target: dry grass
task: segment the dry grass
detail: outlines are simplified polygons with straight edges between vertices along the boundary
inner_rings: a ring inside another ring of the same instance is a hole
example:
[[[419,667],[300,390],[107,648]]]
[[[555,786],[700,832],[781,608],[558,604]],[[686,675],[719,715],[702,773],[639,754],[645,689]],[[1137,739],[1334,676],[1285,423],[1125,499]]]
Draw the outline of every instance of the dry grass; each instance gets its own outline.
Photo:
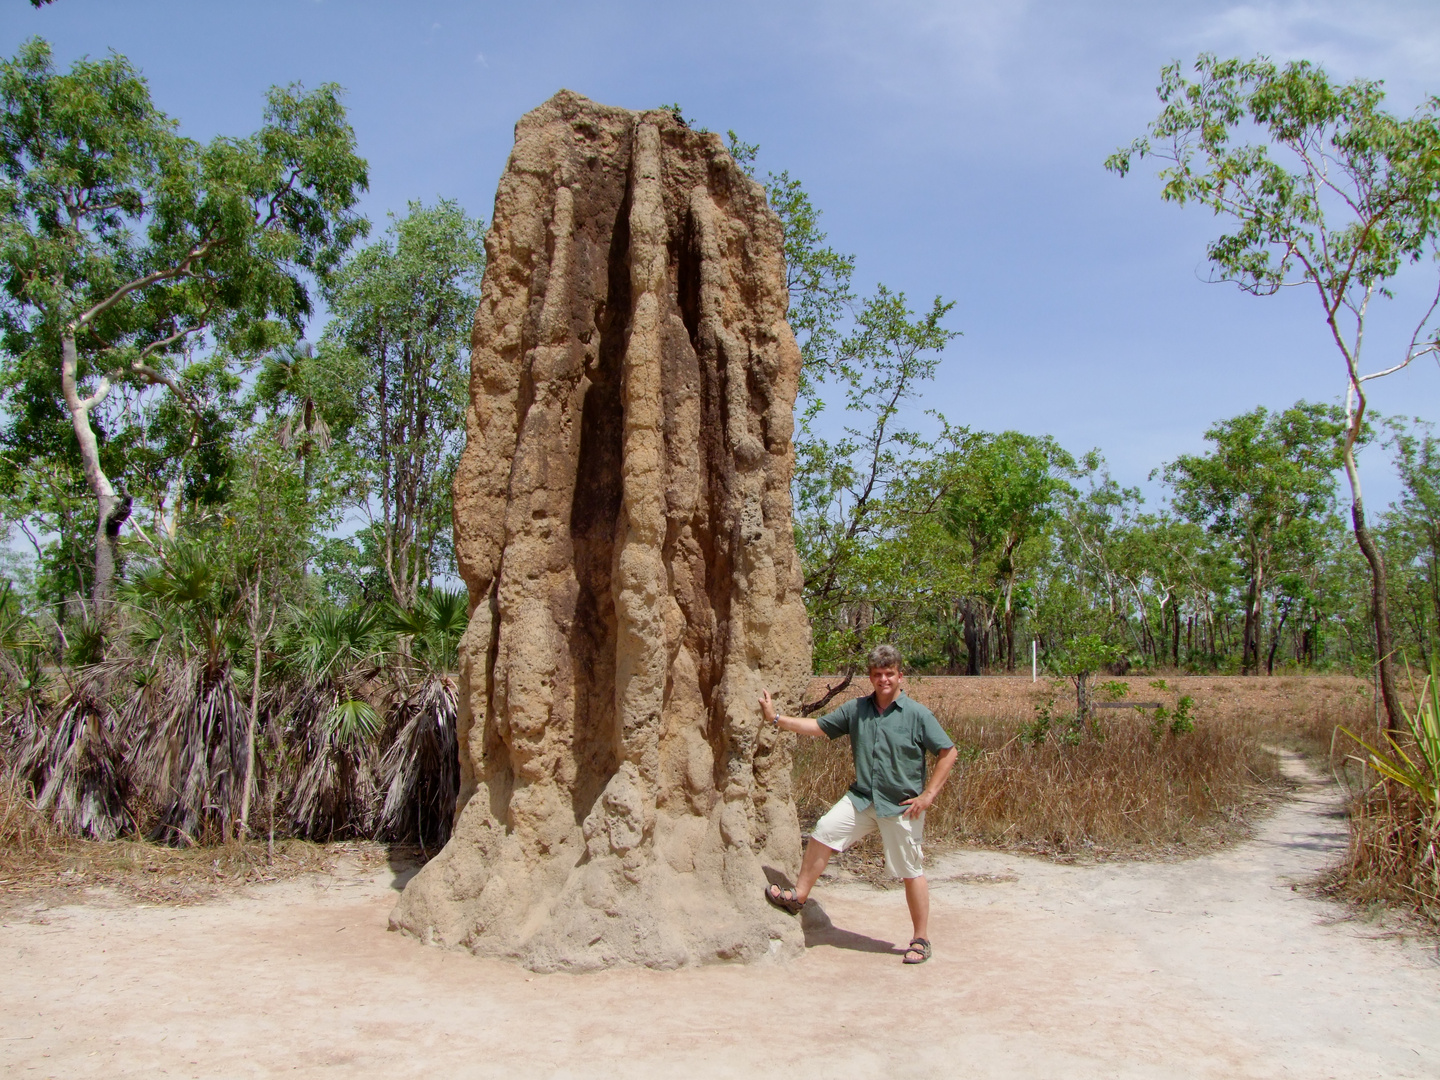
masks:
[[[1432,931],[1440,931],[1440,825],[1433,800],[1413,789],[1382,777],[1365,759],[1369,756],[1351,738],[1341,735],[1333,748],[1334,772],[1349,794],[1349,842],[1345,860],[1321,877],[1320,891],[1375,913],[1385,909],[1411,914]],[[1396,735],[1401,752],[1416,764],[1430,762],[1426,770],[1432,779],[1435,775],[1434,752],[1417,743],[1414,731]],[[1345,725],[1375,747],[1387,747],[1388,738],[1373,726]],[[1413,712],[1421,711],[1426,693],[1412,682],[1405,697],[1419,696],[1420,701],[1406,703]]]
[[[1373,703],[1367,683],[1346,677],[1166,677],[1168,690],[1156,691],[1148,678],[1124,679],[1131,699],[1173,701],[1182,693],[1195,698],[1195,730],[1189,735],[1152,737],[1147,720],[1121,710],[1099,714],[1103,737],[1067,745],[1057,737],[1063,721],[1040,746],[1026,745],[1015,736],[1048,703],[1058,717],[1074,709],[1070,684],[1006,677],[909,679],[906,690],[933,709],[962,749],[962,762],[927,822],[931,844],[973,843],[1044,853],[1060,859],[1188,856],[1249,834],[1250,824],[1283,789],[1269,746],[1286,745],[1341,767],[1348,747],[1331,741],[1335,725],[1373,726]],[[135,841],[87,842],[64,836],[21,792],[18,782],[0,780],[0,908],[37,900],[59,903],[99,886],[149,903],[194,903],[238,887],[329,869],[342,857],[373,865],[416,856],[395,846],[365,842],[320,845],[290,839],[278,841],[271,859],[263,842],[180,848]],[[809,827],[846,788],[852,776],[847,742],[802,741],[796,757],[796,794],[803,826]],[[1337,887],[1353,898],[1395,899],[1394,880],[1368,871]],[[1356,818],[1376,839],[1362,850],[1381,852],[1399,842],[1373,809]],[[868,877],[879,877],[879,850],[863,845],[843,863]],[[862,678],[845,697],[869,689]],[[825,685],[817,680],[809,697],[818,697]]]
[[[1129,700],[1162,702],[1172,709],[1181,694],[1194,698],[1194,732],[1153,735],[1149,718],[1129,710],[1101,710],[1092,731],[1076,734],[1065,716],[1075,714],[1070,683],[1009,677],[908,679],[908,692],[933,710],[962,751],[948,788],[926,820],[931,843],[970,843],[1043,853],[1060,859],[1191,855],[1248,835],[1253,822],[1286,787],[1269,746],[1284,745],[1328,756],[1336,723],[1361,724],[1374,712],[1368,686],[1352,678],[1204,678],[1167,676],[1162,690],[1148,678],[1107,680],[1127,685]],[[796,756],[796,788],[803,824],[810,825],[843,792],[851,776],[848,743],[803,739]],[[1056,718],[1045,740],[1037,744],[1019,735],[1047,707]],[[825,689],[817,680],[812,697]]]
[[[1352,796],[1350,810],[1350,841],[1345,862],[1325,874],[1321,881],[1322,892],[1365,908],[1378,907],[1406,910],[1429,923],[1432,929],[1440,927],[1440,870],[1435,857],[1436,838],[1429,817],[1429,809],[1414,793],[1395,784],[1381,783],[1371,772],[1368,787],[1360,787]]]
[[[157,904],[185,904],[205,901],[238,887],[331,870],[339,857],[348,855],[365,863],[383,861],[387,856],[387,846],[373,843],[323,845],[290,839],[276,842],[273,855],[265,842],[230,843],[216,846],[171,847],[137,840],[87,841],[67,836],[22,793],[17,780],[0,780],[0,910],[37,901],[49,906],[86,899],[92,889],[111,890],[130,899]]]

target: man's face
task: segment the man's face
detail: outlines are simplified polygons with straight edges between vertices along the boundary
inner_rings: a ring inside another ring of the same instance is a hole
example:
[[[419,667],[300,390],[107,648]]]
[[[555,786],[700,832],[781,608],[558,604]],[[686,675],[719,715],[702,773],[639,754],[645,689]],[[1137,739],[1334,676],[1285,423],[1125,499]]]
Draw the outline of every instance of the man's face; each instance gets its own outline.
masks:
[[[898,691],[902,675],[899,667],[890,667],[873,667],[869,669],[869,679],[875,692],[884,699],[894,696]]]

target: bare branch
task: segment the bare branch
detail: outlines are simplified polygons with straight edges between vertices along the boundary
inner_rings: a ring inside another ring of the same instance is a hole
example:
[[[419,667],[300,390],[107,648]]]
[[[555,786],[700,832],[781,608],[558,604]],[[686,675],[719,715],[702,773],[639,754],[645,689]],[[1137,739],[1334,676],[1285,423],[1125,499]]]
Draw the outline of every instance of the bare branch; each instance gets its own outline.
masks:
[[[187,276],[193,263],[214,248],[216,241],[206,240],[192,249],[181,262],[172,267],[154,272],[126,283],[77,317],[71,324],[76,332],[88,325],[97,316],[110,308],[134,291],[171,279]]]

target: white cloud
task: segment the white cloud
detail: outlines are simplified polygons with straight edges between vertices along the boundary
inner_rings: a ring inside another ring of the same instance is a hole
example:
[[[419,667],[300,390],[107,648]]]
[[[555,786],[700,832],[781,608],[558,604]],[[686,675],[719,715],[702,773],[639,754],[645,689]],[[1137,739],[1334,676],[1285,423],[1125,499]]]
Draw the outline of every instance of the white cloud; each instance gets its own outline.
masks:
[[[1001,91],[1015,79],[1014,63],[1026,46],[1026,27],[1036,6],[1027,0],[999,4],[983,0],[895,0],[882,4],[859,1],[830,6],[816,40],[822,51],[845,60],[864,73],[867,87],[914,99],[935,92],[938,83],[952,89],[956,82],[983,90]]]
[[[480,66],[489,67],[484,52],[477,52],[475,59],[475,63],[482,65]]]
[[[1307,58],[1323,65],[1335,75],[1346,79],[1360,77],[1384,79],[1395,109],[1407,109],[1440,90],[1436,74],[1440,69],[1440,21],[1433,0],[1397,0],[1359,3],[1330,0],[1277,0],[1223,5],[1222,9],[1198,20],[1186,36],[1194,48],[1239,55],[1265,54],[1278,61]]]

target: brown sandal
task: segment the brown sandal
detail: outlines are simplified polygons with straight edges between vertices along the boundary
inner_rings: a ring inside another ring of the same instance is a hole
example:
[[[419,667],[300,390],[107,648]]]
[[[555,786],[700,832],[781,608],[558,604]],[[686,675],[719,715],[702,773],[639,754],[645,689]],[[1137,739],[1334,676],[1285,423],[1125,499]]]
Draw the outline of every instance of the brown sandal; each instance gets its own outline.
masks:
[[[777,885],[771,884],[764,892],[765,899],[774,906],[792,915],[798,914],[804,906],[805,901],[800,900],[796,894],[796,890],[792,888],[783,889]]]
[[[910,965],[925,963],[932,955],[931,943],[926,939],[917,937],[911,940],[903,958],[902,963]],[[912,959],[911,953],[918,955],[919,959]]]

